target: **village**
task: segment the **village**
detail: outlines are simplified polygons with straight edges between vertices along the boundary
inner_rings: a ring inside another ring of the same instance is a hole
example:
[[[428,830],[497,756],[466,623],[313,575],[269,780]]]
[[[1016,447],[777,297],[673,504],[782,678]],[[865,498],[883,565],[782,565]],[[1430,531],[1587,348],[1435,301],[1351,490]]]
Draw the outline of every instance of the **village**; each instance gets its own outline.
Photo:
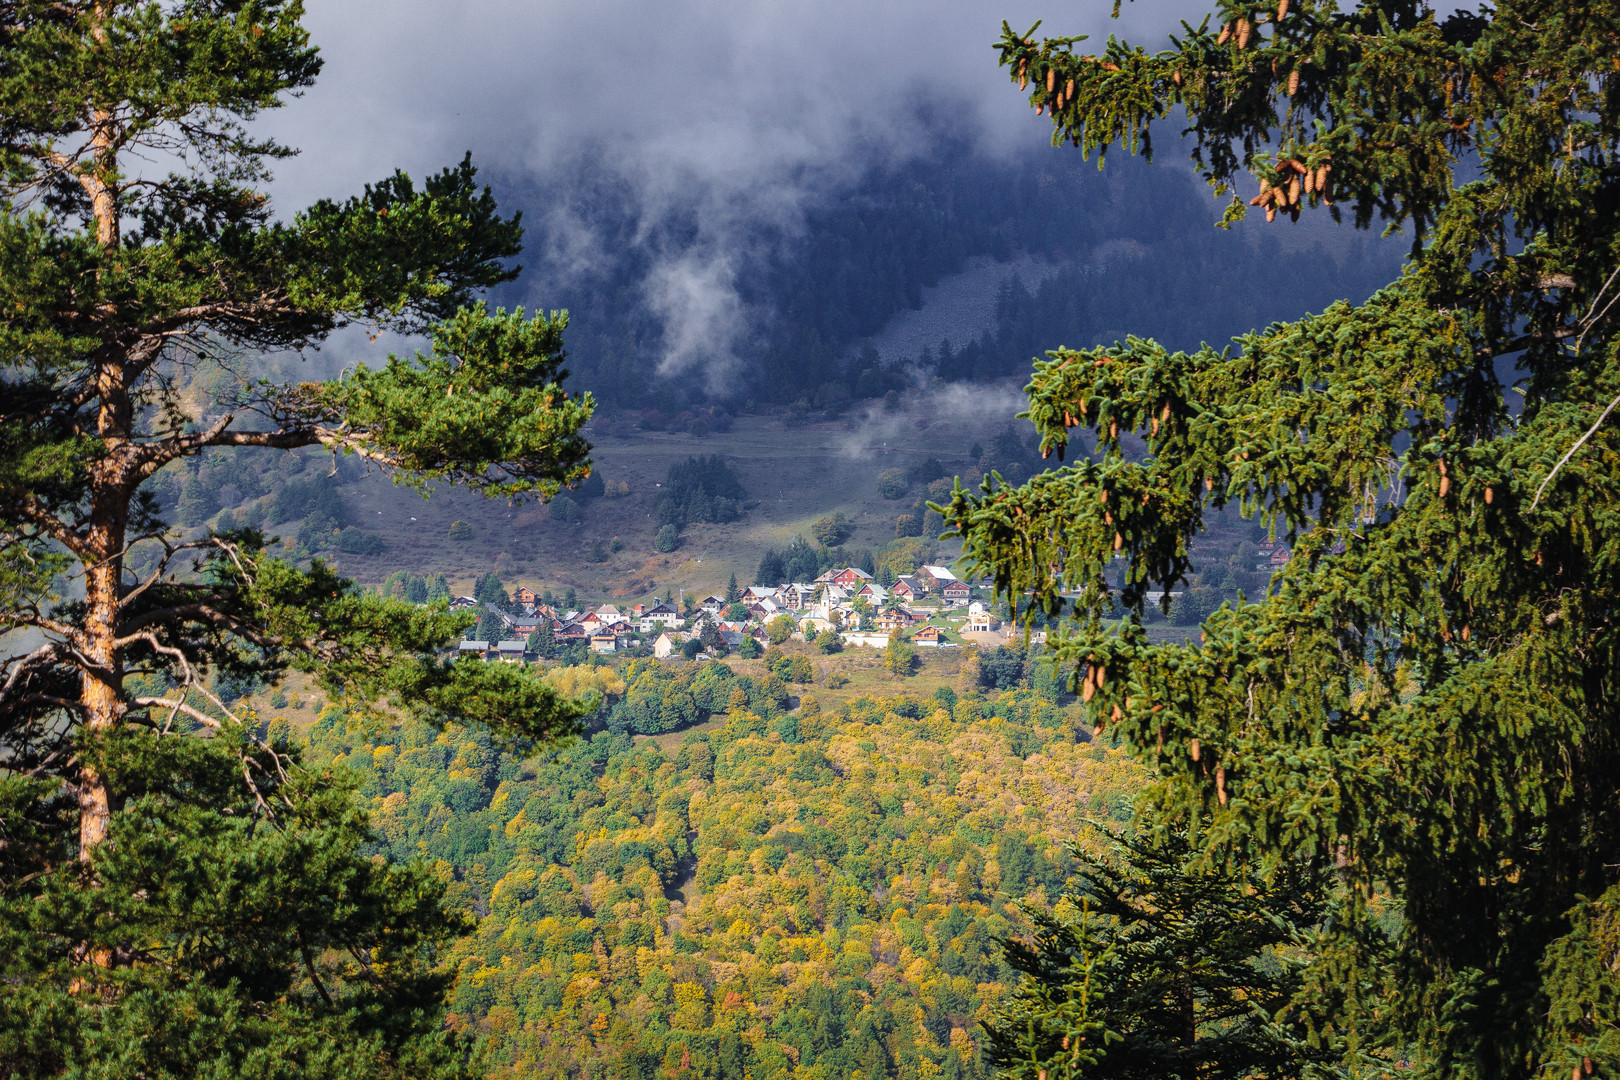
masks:
[[[531,661],[580,645],[596,653],[698,658],[733,651],[746,658],[786,639],[820,642],[824,650],[842,646],[882,648],[897,636],[918,647],[953,648],[975,639],[983,645],[991,634],[1003,638],[1020,633],[991,610],[989,581],[965,582],[944,566],[925,565],[884,587],[872,574],[854,566],[828,570],[812,582],[728,590],[732,595],[687,596],[678,606],[672,599],[622,608],[609,603],[587,610],[560,611],[523,586],[513,590],[513,612],[493,612],[509,637],[463,640],[459,654],[514,662]],[[471,596],[456,596],[451,609],[490,608]]]

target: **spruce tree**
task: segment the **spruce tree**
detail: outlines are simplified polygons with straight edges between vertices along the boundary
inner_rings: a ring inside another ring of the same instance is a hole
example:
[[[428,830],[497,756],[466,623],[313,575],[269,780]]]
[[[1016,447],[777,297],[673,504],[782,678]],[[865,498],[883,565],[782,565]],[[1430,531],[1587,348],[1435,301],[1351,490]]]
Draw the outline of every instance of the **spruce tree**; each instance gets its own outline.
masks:
[[[1608,1074],[1620,1069],[1617,923],[1620,919],[1620,654],[1613,628],[1620,554],[1620,233],[1620,75],[1613,62],[1620,12],[1613,3],[1523,0],[1443,14],[1416,0],[1340,5],[1314,0],[1221,4],[1158,53],[1113,38],[1086,53],[1081,40],[1003,30],[1000,61],[1036,110],[1051,117],[1054,145],[1150,152],[1156,124],[1184,119],[1195,166],[1227,202],[1227,221],[1261,211],[1276,229],[1311,213],[1404,231],[1412,249],[1402,276],[1375,296],[1184,353],[1141,339],[1051,352],[1035,363],[1027,408],[1046,455],[1079,460],[1014,487],[955,492],[948,511],[978,569],[994,576],[999,593],[1074,616],[1054,642],[1099,724],[1157,772],[1163,812],[1208,814],[1211,847],[1262,866],[1298,858],[1337,868],[1359,906],[1387,888],[1404,914],[1392,937],[1346,928],[1322,953],[1322,1007],[1366,1048],[1386,1047],[1440,1077]],[[1147,591],[1187,580],[1207,515],[1231,504],[1291,544],[1293,559],[1264,596],[1208,615],[1198,645],[1153,643],[1139,623]],[[1121,627],[1103,620],[1116,601],[1132,615]]]
[[[352,198],[277,218],[260,187],[270,164],[292,152],[249,131],[253,117],[310,84],[320,67],[295,2],[25,0],[5,5],[0,54],[0,633],[24,647],[0,663],[0,1073],[22,1076],[404,1076],[463,1072],[466,1056],[442,1033],[443,978],[432,971],[433,948],[460,925],[441,910],[442,884],[424,869],[372,862],[368,829],[345,779],[301,768],[297,751],[213,689],[304,670],[342,707],[494,728],[507,737],[547,739],[575,729],[578,710],[520,668],[441,659],[468,618],[358,590],[323,564],[280,561],[257,530],[179,532],[158,512],[153,477],[205,452],[321,450],[358,457],[402,483],[454,482],[500,498],[546,497],[587,474],[587,447],[577,433],[593,406],[561,387],[565,316],[486,311],[476,296],[512,276],[521,234],[464,162],[418,184],[397,172]],[[429,335],[430,351],[322,381],[275,382],[260,356],[310,349],[346,326]],[[207,401],[204,387],[235,387]],[[237,378],[198,378],[220,367]]]
[[[1076,884],[1051,911],[1028,909],[1035,931],[1027,938],[1007,941],[1008,962],[1025,977],[989,1026],[988,1055],[1004,1075],[1032,1080],[1074,1077],[1143,1078],[1287,1078],[1330,1073],[1339,1058],[1334,1040],[1314,1037],[1309,1011],[1301,1007],[1311,943],[1328,912],[1328,890],[1320,875],[1294,864],[1271,876],[1207,865],[1194,831],[1181,827],[1141,835],[1111,834],[1101,855],[1075,847]]]
[[[731,573],[726,592],[725,598],[727,605],[738,603],[741,599],[741,591],[739,587],[735,573]]]

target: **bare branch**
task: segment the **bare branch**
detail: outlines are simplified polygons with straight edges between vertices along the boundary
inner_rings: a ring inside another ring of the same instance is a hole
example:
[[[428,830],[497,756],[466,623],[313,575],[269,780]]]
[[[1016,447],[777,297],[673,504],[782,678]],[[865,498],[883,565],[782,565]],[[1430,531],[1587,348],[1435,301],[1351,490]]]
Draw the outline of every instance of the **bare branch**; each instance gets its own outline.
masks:
[[[1620,405],[1620,396],[1616,396],[1593,424],[1558,461],[1538,488],[1530,509],[1535,510],[1541,496],[1547,485],[1561,468],[1570,460],[1578,449],[1593,436],[1604,421],[1615,408]]]

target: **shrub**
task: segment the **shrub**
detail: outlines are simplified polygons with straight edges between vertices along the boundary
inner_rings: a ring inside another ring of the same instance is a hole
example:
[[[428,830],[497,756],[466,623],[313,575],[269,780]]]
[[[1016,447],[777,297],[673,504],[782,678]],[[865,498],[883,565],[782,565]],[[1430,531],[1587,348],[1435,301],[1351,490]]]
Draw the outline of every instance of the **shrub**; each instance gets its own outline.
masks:
[[[550,503],[549,512],[551,517],[555,520],[568,524],[576,523],[581,520],[582,514],[578,504],[571,496],[560,492]]]
[[[878,491],[884,499],[898,499],[904,496],[911,486],[909,478],[904,470],[896,468],[883,471],[879,476],[877,482]]]
[[[473,537],[473,530],[471,525],[463,520],[456,520],[450,526],[448,532],[449,538],[454,541],[463,542],[470,541]]]
[[[841,635],[835,631],[829,631],[823,634],[819,635],[816,643],[818,650],[824,654],[836,654],[843,650]]]
[[[902,514],[897,518],[895,532],[896,538],[916,537],[922,535],[922,521],[914,514]]]
[[[838,547],[852,535],[854,530],[853,523],[840,511],[833,515],[819,519],[812,527],[812,534],[819,543],[828,548]]]
[[[342,529],[337,535],[337,545],[340,551],[351,554],[374,555],[382,553],[386,547],[384,540],[378,535],[363,531],[351,525]]]
[[[680,536],[678,528],[673,524],[666,524],[661,526],[656,535],[654,545],[656,550],[661,553],[668,553],[677,549],[680,544]]]

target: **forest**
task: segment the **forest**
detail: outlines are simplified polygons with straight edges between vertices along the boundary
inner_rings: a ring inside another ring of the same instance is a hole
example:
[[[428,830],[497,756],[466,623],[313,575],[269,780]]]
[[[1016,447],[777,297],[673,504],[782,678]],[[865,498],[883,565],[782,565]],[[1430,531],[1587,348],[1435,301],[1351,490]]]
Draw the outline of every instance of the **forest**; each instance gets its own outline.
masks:
[[[997,940],[1022,925],[1019,903],[1045,910],[1061,894],[1084,820],[1123,820],[1141,773],[1118,751],[1090,742],[1075,705],[1061,705],[1036,690],[941,686],[926,697],[894,689],[825,711],[807,686],[790,713],[779,679],[774,691],[718,662],[676,667],[638,660],[624,668],[553,669],[574,691],[602,693],[599,731],[555,751],[531,755],[504,748],[481,732],[408,723],[383,730],[328,707],[308,734],[312,765],[354,770],[384,853],[429,861],[456,906],[477,918],[476,928],[440,959],[456,976],[450,1023],[488,1037],[492,1075],[762,1077],[794,1074],[817,1077],[986,1077],[977,1024],[1007,995],[1010,973]],[[679,711],[685,730],[656,741],[632,737],[638,713],[661,702]]]

